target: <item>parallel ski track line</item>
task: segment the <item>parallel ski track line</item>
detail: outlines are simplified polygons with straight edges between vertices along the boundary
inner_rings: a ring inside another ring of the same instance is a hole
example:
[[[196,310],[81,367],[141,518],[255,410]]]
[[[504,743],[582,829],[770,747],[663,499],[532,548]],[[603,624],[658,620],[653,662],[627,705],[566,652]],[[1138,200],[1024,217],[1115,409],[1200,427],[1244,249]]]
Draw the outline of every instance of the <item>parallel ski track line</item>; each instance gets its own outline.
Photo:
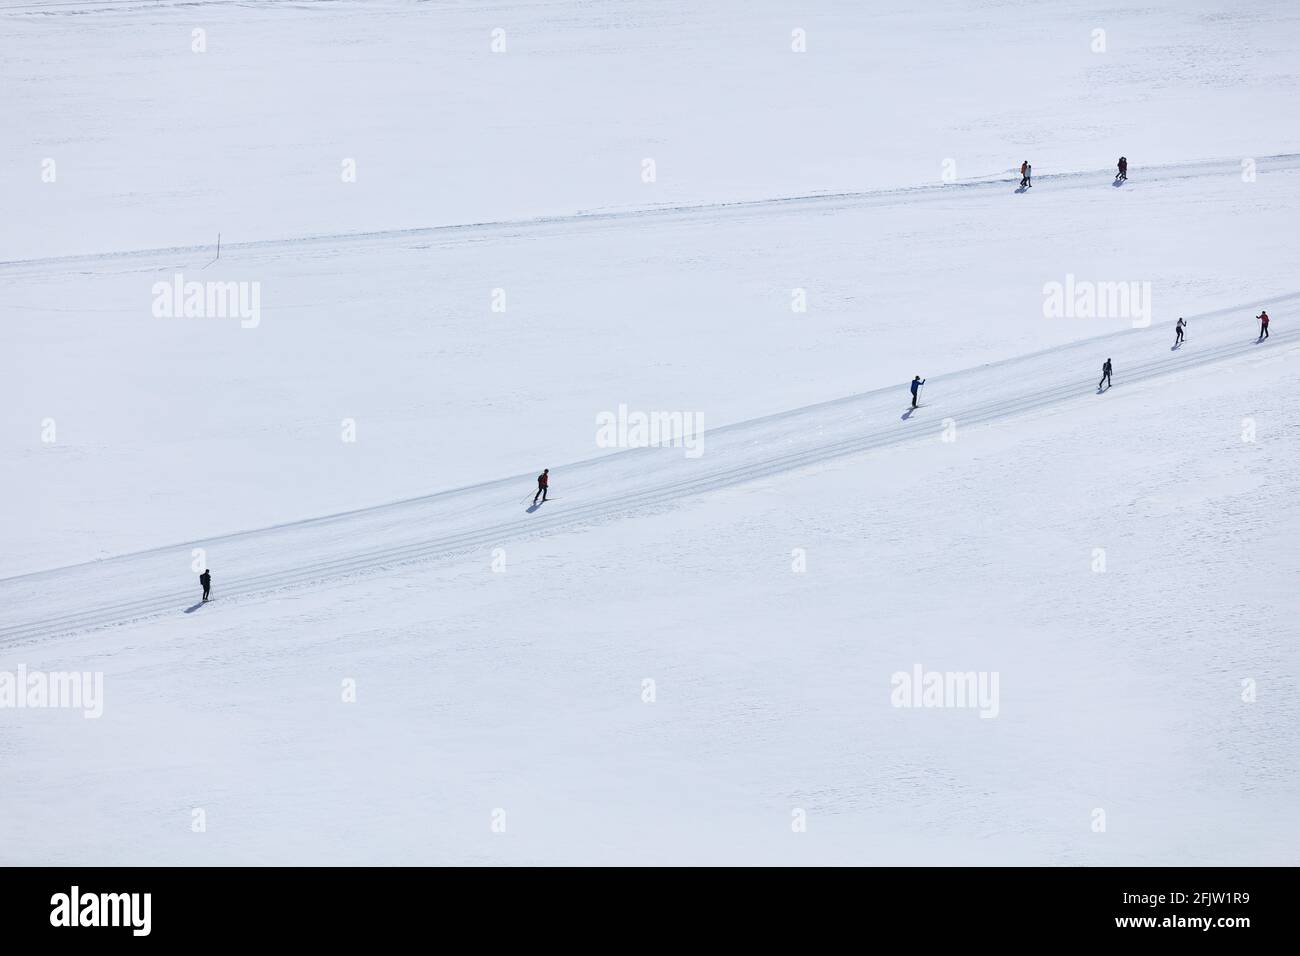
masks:
[[[224,243],[222,249],[227,257],[242,254],[295,254],[309,247],[332,247],[378,242],[477,240],[492,237],[515,237],[554,228],[631,224],[644,220],[712,221],[710,217],[732,217],[767,213],[796,212],[819,207],[844,208],[948,198],[967,190],[1007,189],[1015,185],[1014,174],[1006,173],[953,182],[834,193],[818,193],[760,199],[588,211],[505,220],[255,240]],[[211,256],[213,244],[202,244],[0,261],[0,277],[62,274],[118,264],[148,270],[173,267],[149,261]],[[1143,167],[1132,187],[1191,178],[1240,174],[1240,159],[1214,159]],[[1109,168],[1058,172],[1036,177],[1040,183],[1079,188],[1108,182]],[[1300,169],[1300,153],[1285,153],[1255,159],[1261,173]]]
[[[916,428],[896,423],[848,438],[713,471],[627,495],[598,499],[583,508],[548,516],[521,518],[412,544],[369,550],[295,571],[257,576],[237,581],[222,591],[222,600],[261,595],[406,564],[452,556],[479,547],[614,517],[629,512],[673,503],[689,497],[852,455],[923,438]],[[192,591],[178,591],[0,629],[0,644],[8,645],[172,614],[192,595]],[[1096,395],[1096,385],[1076,381],[945,413],[964,426],[979,425]],[[1260,346],[1252,339],[1184,358],[1167,356],[1125,369],[1116,387],[1143,382],[1256,352]],[[1274,346],[1285,346],[1300,340],[1300,330],[1271,336]],[[481,490],[502,484],[502,480],[445,493],[450,494]],[[125,560],[152,552],[140,552],[108,561]],[[261,534],[273,529],[258,529],[238,536]],[[36,573],[41,576],[58,574],[57,570]]]

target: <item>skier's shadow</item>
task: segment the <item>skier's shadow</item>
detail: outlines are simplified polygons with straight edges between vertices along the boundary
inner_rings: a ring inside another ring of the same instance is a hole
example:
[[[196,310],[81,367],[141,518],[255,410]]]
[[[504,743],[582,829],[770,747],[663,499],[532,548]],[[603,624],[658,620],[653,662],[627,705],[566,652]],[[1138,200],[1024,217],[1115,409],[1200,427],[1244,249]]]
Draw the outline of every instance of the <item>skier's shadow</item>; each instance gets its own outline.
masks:
[[[1181,343],[1179,343],[1172,346],[1171,347],[1171,351],[1175,351],[1180,349],[1181,347]]]
[[[526,512],[530,514],[535,512],[540,509],[540,504],[535,503],[526,509]]]
[[[1024,186],[1021,186],[1015,190],[1015,194],[1024,194],[1027,190],[1028,187]]]
[[[914,408],[910,408],[901,416],[901,420],[908,421],[916,409]]]
[[[193,613],[199,609],[203,606],[203,602],[201,600],[189,608],[185,609],[184,613],[189,614]]]
[[[1113,183],[1114,188],[1118,188],[1124,184],[1127,180],[1119,179],[1117,178]]]

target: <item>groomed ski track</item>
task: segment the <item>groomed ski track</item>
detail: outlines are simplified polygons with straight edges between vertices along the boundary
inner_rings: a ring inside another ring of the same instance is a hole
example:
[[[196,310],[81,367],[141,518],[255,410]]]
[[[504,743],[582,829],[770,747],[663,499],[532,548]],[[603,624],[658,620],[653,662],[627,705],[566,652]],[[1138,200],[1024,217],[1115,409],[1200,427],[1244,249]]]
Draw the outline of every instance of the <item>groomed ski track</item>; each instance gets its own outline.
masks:
[[[503,221],[439,225],[401,229],[239,241],[228,236],[221,246],[222,260],[267,261],[313,253],[329,254],[343,247],[355,253],[372,246],[424,248],[496,239],[539,239],[580,229],[625,228],[640,224],[684,222],[703,227],[717,221],[838,211],[949,200],[958,195],[1006,193],[1009,198],[1030,201],[1030,196],[1016,197],[1018,173],[1008,172],[941,183],[836,193],[819,193],[762,199],[602,210]],[[209,244],[191,245],[0,261],[0,279],[10,276],[53,276],[83,272],[112,273],[202,266],[212,258],[216,238]],[[1216,159],[1182,163],[1136,167],[1125,188],[1134,189],[1172,184],[1183,180],[1203,178],[1241,178],[1241,159]],[[1035,174],[1035,184],[1057,192],[1064,189],[1086,191],[1110,185],[1113,168]],[[1300,153],[1258,157],[1254,159],[1257,176],[1300,170]]]
[[[558,499],[528,513],[538,467],[521,475],[383,505],[0,579],[0,645],[12,646],[153,617],[182,614],[199,594],[191,549],[203,548],[214,575],[213,595],[222,602],[254,599],[285,589],[326,583],[403,565],[503,546],[526,537],[584,526],[671,505],[696,495],[904,443],[937,439],[947,418],[962,428],[993,423],[1071,403],[1120,400],[1132,386],[1234,360],[1279,355],[1300,343],[1300,330],[1278,331],[1261,344],[1254,341],[1251,317],[1263,306],[1281,313],[1283,305],[1300,302],[1300,292],[1189,317],[1188,343],[1171,352],[1172,326],[1166,321],[928,379],[923,408],[909,415],[906,382],[704,432],[701,456],[689,459],[680,447],[629,449],[566,466],[550,466]],[[1114,388],[1101,396],[1095,389],[1103,359],[1114,359]]]

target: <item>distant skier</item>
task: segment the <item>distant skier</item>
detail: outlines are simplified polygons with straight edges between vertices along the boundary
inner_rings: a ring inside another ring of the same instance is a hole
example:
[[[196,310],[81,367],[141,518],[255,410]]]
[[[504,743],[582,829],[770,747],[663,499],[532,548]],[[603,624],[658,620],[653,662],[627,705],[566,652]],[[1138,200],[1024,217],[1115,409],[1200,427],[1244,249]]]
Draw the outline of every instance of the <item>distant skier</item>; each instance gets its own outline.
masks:
[[[1127,167],[1128,165],[1126,157],[1121,156],[1118,161],[1118,166],[1117,181],[1127,181]]]
[[[209,597],[211,585],[211,578],[210,569],[207,569],[198,577],[203,590],[202,597],[203,602],[209,601]]]
[[[917,407],[918,396],[920,387],[925,384],[925,380],[916,375],[910,384],[911,398],[912,396],[911,406],[913,409]]]
[[[1027,188],[1031,185],[1030,180],[1031,167],[1027,160],[1022,162],[1020,169],[1022,177],[1020,184],[1020,188]]]
[[[1260,334],[1257,341],[1261,341],[1269,337],[1269,317],[1266,311],[1262,311],[1260,315],[1256,317],[1260,324]]]
[[[1109,357],[1103,365],[1101,381],[1099,381],[1098,390],[1100,392],[1104,383],[1107,389],[1111,386],[1112,363]]]
[[[538,489],[533,500],[533,504],[537,505],[539,497],[544,503],[547,499],[547,495],[549,480],[549,469],[544,469],[543,473],[540,474],[537,479],[538,483]]]
[[[1176,337],[1175,348],[1184,342],[1184,331],[1186,324],[1184,318],[1180,317],[1177,322],[1176,327]]]

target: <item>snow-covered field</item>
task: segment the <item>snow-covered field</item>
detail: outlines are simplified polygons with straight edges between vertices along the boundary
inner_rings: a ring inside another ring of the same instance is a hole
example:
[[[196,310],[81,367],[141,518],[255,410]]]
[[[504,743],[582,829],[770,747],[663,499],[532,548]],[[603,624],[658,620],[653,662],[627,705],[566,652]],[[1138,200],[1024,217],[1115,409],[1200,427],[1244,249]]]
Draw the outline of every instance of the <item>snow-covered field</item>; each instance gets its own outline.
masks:
[[[944,2],[915,9],[826,3],[76,3],[1,3],[0,246],[0,755],[0,863],[733,863],[1294,864],[1300,861],[1300,509],[1299,130],[1300,11],[1287,4],[1161,2],[1131,13],[1074,3]],[[103,682],[93,708],[15,706],[14,680],[33,673],[88,672]],[[597,423],[620,412],[679,413],[689,447],[628,448]],[[251,308],[206,318],[158,315],[173,282],[229,283]],[[1118,315],[1050,316],[1050,285],[1132,291]],[[919,673],[972,674],[978,699],[919,707],[898,685]],[[213,570],[215,602],[199,606],[194,561]],[[550,467],[555,499],[529,509],[541,468]],[[907,408],[912,375],[927,378],[920,409]],[[1034,188],[1016,189],[1023,158],[1034,163]],[[1256,344],[1260,309],[1274,317],[1269,340]],[[1176,317],[1188,317],[1188,342],[1173,350]],[[1130,181],[1112,182],[1118,155],[1130,158]],[[1115,387],[1096,391],[1107,357]]]

